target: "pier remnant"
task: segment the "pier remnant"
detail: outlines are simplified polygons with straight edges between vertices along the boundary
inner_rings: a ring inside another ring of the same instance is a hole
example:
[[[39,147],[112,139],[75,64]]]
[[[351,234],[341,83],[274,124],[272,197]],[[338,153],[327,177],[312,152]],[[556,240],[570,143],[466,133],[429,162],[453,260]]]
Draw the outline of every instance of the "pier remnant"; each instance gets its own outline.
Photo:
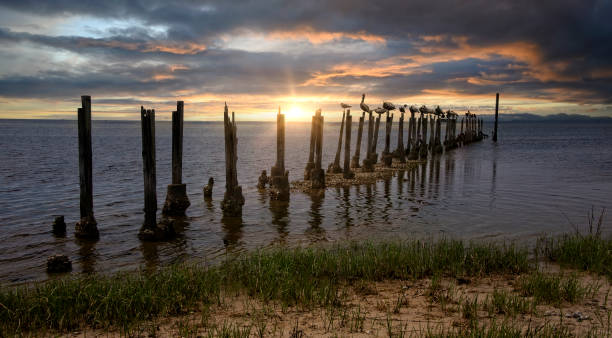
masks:
[[[257,187],[260,189],[265,189],[266,186],[269,182],[269,178],[267,175],[267,174],[266,170],[262,170],[260,175],[258,179],[258,183]]]
[[[340,160],[342,145],[342,138],[344,130],[345,118],[346,113],[344,110],[343,113],[341,122],[341,126],[338,140],[337,149],[335,157],[334,162],[329,165],[327,173],[341,173],[344,171],[343,170],[340,166]]]
[[[55,236],[60,237],[64,237],[66,234],[66,225],[63,214],[59,216],[56,216],[52,225],[52,232]]]
[[[374,123],[374,119],[371,111],[369,111],[368,130],[367,145],[366,152],[366,156],[363,162],[363,166],[362,170],[365,172],[374,172],[374,162],[372,158],[372,148]]]
[[[78,128],[79,150],[79,172],[80,194],[80,219],[75,226],[75,235],[77,238],[90,239],[99,239],[99,233],[93,211],[92,156],[91,125],[91,96],[81,96],[82,107],[78,109]]]
[[[315,131],[315,153],[314,151],[315,159],[314,166],[312,170],[310,176],[312,189],[325,189],[325,172],[322,168],[322,153],[323,135],[323,131],[324,119],[321,113],[321,109],[318,109],[315,114],[315,123],[314,127]]]
[[[237,216],[241,216],[242,212],[242,207],[245,201],[242,192],[241,186],[239,186],[237,178],[237,130],[234,112],[232,112],[231,120],[228,111],[227,103],[225,104],[224,111],[224,125],[225,147],[226,181],[226,189],[223,200],[221,203],[221,209],[223,210],[224,216],[232,217]]]
[[[273,200],[281,200],[285,201],[289,199],[290,194],[288,172],[285,168],[285,115],[281,114],[280,107],[277,116],[277,153],[276,164],[271,169],[271,173],[269,181],[270,183],[270,195]]]
[[[360,158],[360,152],[362,140],[363,127],[364,123],[365,116],[365,112],[362,112],[362,116],[359,119],[358,133],[357,134],[356,149],[353,157],[351,163],[351,167],[354,168],[359,168],[360,166],[359,162]]]
[[[397,147],[393,154],[396,159],[397,157],[400,163],[405,163],[406,151],[404,147],[404,137],[403,139],[404,133],[404,127],[403,129],[404,124],[405,108],[408,105],[404,105],[404,106],[399,108],[399,109],[401,113],[398,123],[398,138]]]
[[[391,167],[392,163],[392,155],[390,152],[390,140],[393,118],[393,114],[389,114],[388,110],[387,112],[385,128],[385,147],[381,156],[381,160],[386,167]]]
[[[310,180],[310,178],[311,172],[314,167],[314,156],[316,141],[316,120],[317,118],[315,114],[314,116],[312,116],[311,128],[311,132],[309,152],[309,156],[307,164],[304,173],[304,180]]]
[[[493,142],[497,142],[498,121],[498,116],[499,98],[499,93],[496,93],[496,99],[495,114],[495,118],[493,136]]]
[[[406,150],[408,154],[408,160],[417,160],[419,155],[420,135],[420,117],[418,120],[418,124],[414,114],[419,111],[415,106],[410,106],[409,108],[411,115],[409,122],[409,127],[408,142]]]
[[[176,216],[181,216],[185,215],[185,211],[190,205],[186,190],[186,184],[182,184],[182,164],[183,142],[183,129],[184,101],[177,101],[177,110],[172,112],[172,184],[168,185],[166,199],[162,211],[163,215]]]
[[[376,117],[374,131],[371,147],[372,148],[370,154],[373,165],[374,163],[375,165],[378,161],[377,144],[378,146],[379,125],[380,126],[381,115],[387,111],[383,108],[378,108],[374,111],[379,115]]]
[[[68,272],[72,270],[72,264],[69,258],[65,255],[52,255],[47,260],[47,273],[63,273]]]
[[[155,110],[146,110],[141,105],[141,121],[142,143],[143,170],[144,184],[144,204],[145,219],[138,236],[142,240],[149,240],[151,241],[167,239],[175,235],[173,223],[169,221],[162,222],[158,224],[156,220],[157,203],[156,190],[156,166],[155,143]]]
[[[351,135],[352,121],[352,117],[350,113],[350,109],[347,109],[346,118],[345,125],[346,123],[345,136],[344,162],[343,174],[343,178],[350,179],[354,178],[355,174],[351,169],[350,162],[350,151]]]

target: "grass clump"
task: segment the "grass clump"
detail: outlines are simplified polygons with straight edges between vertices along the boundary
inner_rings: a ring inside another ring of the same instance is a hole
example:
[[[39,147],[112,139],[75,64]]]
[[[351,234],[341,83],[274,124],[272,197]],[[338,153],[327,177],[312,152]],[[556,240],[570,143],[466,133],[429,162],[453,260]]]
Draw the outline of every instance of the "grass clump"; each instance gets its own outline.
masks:
[[[520,314],[534,313],[535,309],[535,303],[525,298],[503,290],[494,290],[493,294],[486,301],[484,305],[485,309],[489,312],[490,315],[495,314],[500,314],[514,317]]]
[[[140,321],[150,320],[156,317],[181,314],[208,304],[219,303],[223,291],[240,291],[263,300],[276,300],[285,305],[339,305],[342,297],[340,287],[358,280],[377,281],[388,279],[414,279],[432,276],[471,276],[495,273],[522,273],[532,269],[526,250],[512,245],[466,244],[461,241],[443,239],[438,241],[419,241],[368,243],[354,243],[323,248],[265,249],[239,255],[212,267],[179,265],[163,269],[151,274],[141,273],[66,278],[24,287],[0,289],[0,336],[7,336],[16,332],[48,329],[65,332],[86,326],[94,328],[129,327]]]
[[[522,277],[518,280],[517,287],[523,296],[528,297],[533,297],[537,303],[555,304],[558,305],[564,301],[571,303],[576,303],[584,299],[585,297],[594,295],[600,287],[594,283],[583,287],[575,273],[569,276],[557,274],[545,274],[538,271]]]

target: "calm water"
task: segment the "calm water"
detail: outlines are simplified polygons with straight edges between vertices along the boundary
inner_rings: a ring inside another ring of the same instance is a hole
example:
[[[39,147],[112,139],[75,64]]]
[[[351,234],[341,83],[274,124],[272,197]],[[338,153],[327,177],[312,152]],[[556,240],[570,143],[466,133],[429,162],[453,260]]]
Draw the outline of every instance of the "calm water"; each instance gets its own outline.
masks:
[[[275,124],[238,122],[239,178],[246,200],[242,219],[224,219],[219,206],[224,190],[223,127],[221,123],[184,123],[184,178],[192,205],[188,210],[188,222],[178,239],[169,243],[143,244],[136,238],[143,219],[143,189],[140,122],[93,121],[94,207],[101,238],[96,244],[74,240],[73,232],[79,213],[78,157],[76,121],[34,121],[0,120],[0,283],[15,283],[46,279],[45,266],[47,256],[58,253],[70,255],[75,272],[104,272],[145,268],[191,259],[214,259],[228,252],[278,244],[296,245],[345,239],[418,237],[442,234],[460,238],[529,239],[544,233],[559,233],[572,230],[570,222],[583,223],[591,206],[612,208],[612,124],[509,123],[501,124],[499,143],[495,145],[488,139],[434,159],[414,170],[399,173],[391,179],[366,186],[328,189],[321,199],[294,191],[288,204],[273,204],[255,188],[260,170],[269,170],[275,159]],[[304,123],[288,123],[286,160],[292,181],[301,178],[307,155],[310,126]],[[158,201],[161,207],[171,175],[171,130],[169,122],[157,122],[157,141]],[[331,162],[334,156],[339,125],[327,123],[325,128],[324,164]],[[65,215],[69,230],[66,238],[55,238],[50,231],[54,215]],[[211,175],[216,179],[213,203],[205,203],[201,190]],[[379,151],[384,147],[381,135]]]

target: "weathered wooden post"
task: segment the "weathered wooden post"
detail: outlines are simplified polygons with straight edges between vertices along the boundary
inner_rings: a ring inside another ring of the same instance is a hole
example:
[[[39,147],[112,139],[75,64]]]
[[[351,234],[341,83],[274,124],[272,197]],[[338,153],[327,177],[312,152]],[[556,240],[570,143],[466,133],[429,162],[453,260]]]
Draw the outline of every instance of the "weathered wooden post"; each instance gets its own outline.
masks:
[[[341,167],[340,166],[340,160],[342,145],[342,138],[344,129],[344,125],[346,112],[344,110],[343,113],[341,123],[341,125],[338,142],[337,149],[335,157],[334,162],[329,165],[327,173],[342,173],[343,171]]]
[[[413,146],[414,134],[414,112],[412,111],[413,107],[411,106],[409,110],[411,114],[409,118],[408,127],[408,134],[407,143],[405,149],[405,154],[409,156],[411,152],[414,145]]]
[[[77,109],[78,115],[78,128],[79,150],[79,172],[80,194],[80,219],[75,226],[75,236],[79,238],[90,239],[99,239],[99,233],[93,211],[93,191],[92,158],[91,123],[91,96],[81,96],[82,107]]]
[[[345,144],[344,154],[344,158],[343,179],[351,179],[355,176],[350,167],[350,151],[351,135],[352,121],[352,117],[350,113],[350,109],[347,109],[346,118]]]
[[[493,142],[497,142],[498,121],[498,116],[499,98],[499,93],[496,93],[496,99],[495,114],[495,118],[493,136]]]
[[[422,134],[422,142],[420,147],[419,158],[420,159],[425,159],[427,158],[428,148],[427,139],[428,131],[427,133],[428,119],[427,121],[428,116],[424,114],[423,110],[422,113],[422,130],[421,128]]]
[[[355,153],[352,159],[351,163],[351,167],[354,168],[359,168],[360,166],[359,162],[360,158],[360,151],[362,140],[363,127],[364,123],[365,116],[365,112],[362,112],[362,115],[359,119],[359,123],[357,137],[356,148]]]
[[[323,133],[324,119],[321,113],[321,109],[318,109],[315,114],[316,118],[316,127],[315,150],[315,160],[314,167],[311,172],[311,189],[325,189],[325,172],[322,168],[322,153]]]
[[[392,126],[393,116],[393,114],[389,114],[389,112],[386,113],[385,136],[385,147],[381,156],[381,160],[386,167],[391,167],[392,165],[392,155],[390,152],[390,138]]]
[[[288,176],[289,172],[285,168],[285,164],[284,160],[285,154],[285,115],[281,114],[280,107],[277,116],[277,155],[276,164],[271,168],[270,185],[270,195],[273,200],[282,200],[284,201],[289,200],[290,193]]]
[[[419,117],[418,124],[415,118],[415,114],[418,110],[413,105],[408,109],[410,109],[411,116],[409,122],[409,130],[407,150],[408,154],[408,160],[417,160],[419,154],[420,132],[420,119]]]
[[[367,142],[366,156],[363,162],[363,172],[370,172],[374,171],[374,163],[372,159],[372,145],[373,139],[374,119],[371,111],[369,111],[368,133]]]
[[[224,114],[225,155],[226,169],[226,190],[223,201],[221,203],[221,209],[223,210],[224,216],[241,216],[242,212],[242,207],[245,201],[242,192],[241,186],[239,186],[237,178],[237,130],[234,113],[232,112],[231,120],[229,116],[227,104],[225,103]]]
[[[431,114],[430,115],[429,120],[430,124],[429,129],[430,129],[429,136],[429,148],[433,153],[433,150],[435,146],[435,115]]]
[[[138,236],[142,240],[163,240],[171,237],[175,235],[174,227],[172,222],[162,222],[158,224],[156,218],[157,205],[156,188],[156,165],[155,142],[155,110],[145,110],[141,105],[141,122],[142,144],[143,169],[144,185],[144,205],[145,219]]]
[[[184,101],[177,101],[177,110],[172,112],[172,184],[167,186],[167,196],[162,211],[163,215],[177,216],[181,216],[185,214],[185,210],[191,205],[186,192],[186,185],[182,183],[182,164],[183,142],[183,127],[184,105]]]
[[[312,116],[311,128],[311,132],[309,152],[309,156],[307,164],[304,173],[304,180],[310,180],[310,176],[311,172],[314,167],[314,156],[316,140],[316,116]]]
[[[373,164],[376,164],[378,161],[378,156],[377,149],[379,130],[380,123],[382,112],[378,112],[382,110],[376,109],[379,111],[376,111],[378,115],[376,118],[374,133],[372,142],[371,147],[372,147],[371,154],[370,154],[372,158]]]
[[[401,163],[405,163],[406,151],[404,147],[403,139],[404,130],[403,132],[405,109],[405,105],[404,107],[400,107],[400,113],[401,111],[400,117],[398,123],[399,123],[398,128],[398,137],[397,148],[394,152],[395,157],[398,158],[399,162]]]
[[[443,149],[441,141],[441,119],[439,115],[436,119],[436,124],[435,141],[435,145],[434,149],[435,153],[439,153],[438,154],[443,152]]]

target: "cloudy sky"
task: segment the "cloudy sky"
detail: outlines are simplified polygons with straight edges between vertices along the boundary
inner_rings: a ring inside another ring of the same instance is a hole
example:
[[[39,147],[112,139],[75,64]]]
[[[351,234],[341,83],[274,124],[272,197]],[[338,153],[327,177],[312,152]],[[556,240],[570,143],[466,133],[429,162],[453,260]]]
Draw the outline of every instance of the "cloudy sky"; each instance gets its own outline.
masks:
[[[157,109],[159,118],[168,118],[177,100],[185,100],[186,120],[212,120],[221,117],[224,101],[244,120],[272,119],[279,105],[293,119],[307,119],[319,106],[332,117],[338,114],[340,101],[357,105],[363,92],[367,93],[366,103],[375,108],[384,100],[402,104],[424,104],[489,113],[494,106],[495,92],[501,92],[502,113],[575,113],[612,117],[612,0],[508,0],[484,1],[412,0],[408,1],[324,0],[281,1],[277,0],[237,1],[119,1],[75,0],[37,1],[0,1],[0,118],[75,118],[80,95],[92,95],[94,119],[139,119],[139,105]]]

